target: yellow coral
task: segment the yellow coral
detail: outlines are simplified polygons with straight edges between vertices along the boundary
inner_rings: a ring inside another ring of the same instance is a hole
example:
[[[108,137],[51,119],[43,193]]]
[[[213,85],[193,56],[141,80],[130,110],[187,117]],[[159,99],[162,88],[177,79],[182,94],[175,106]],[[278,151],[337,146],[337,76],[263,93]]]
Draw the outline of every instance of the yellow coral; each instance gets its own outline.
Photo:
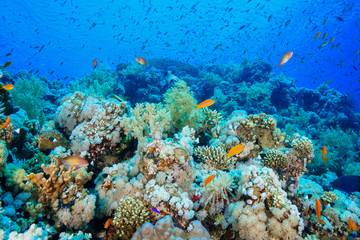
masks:
[[[231,158],[227,159],[226,156],[226,151],[224,143],[220,143],[216,146],[212,146],[208,147],[208,146],[201,147],[197,147],[195,150],[195,155],[208,165],[217,169],[221,170],[229,168],[232,165],[236,162],[236,158]]]
[[[262,158],[262,162],[263,166],[270,168],[271,168],[276,171],[279,170],[281,170],[285,168],[288,161],[286,154],[279,150],[272,149],[268,149],[270,150],[267,150]]]
[[[335,202],[338,198],[338,196],[333,192],[328,191],[324,191],[324,193],[321,197],[321,199],[330,203]]]
[[[136,227],[141,225],[146,222],[150,221],[150,212],[148,208],[144,202],[138,199],[131,197],[127,197],[119,200],[119,206],[115,213],[112,223],[116,228],[116,232],[121,239],[130,239],[132,235],[136,230]]]
[[[299,137],[300,136],[294,135],[295,139],[292,140],[292,146],[295,151],[300,159],[308,159],[313,157],[313,151],[314,153],[312,141],[303,136]]]

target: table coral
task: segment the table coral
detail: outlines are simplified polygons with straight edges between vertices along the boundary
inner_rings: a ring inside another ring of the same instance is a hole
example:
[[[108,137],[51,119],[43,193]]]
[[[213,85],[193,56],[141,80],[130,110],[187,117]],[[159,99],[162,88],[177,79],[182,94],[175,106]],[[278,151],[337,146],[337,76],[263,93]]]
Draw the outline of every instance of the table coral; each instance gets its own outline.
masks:
[[[147,204],[142,201],[138,199],[131,197],[127,197],[119,200],[119,206],[115,212],[114,217],[112,223],[116,229],[116,234],[122,239],[130,239],[132,235],[135,231],[137,226],[141,226],[144,223],[149,221],[151,213],[148,209]]]

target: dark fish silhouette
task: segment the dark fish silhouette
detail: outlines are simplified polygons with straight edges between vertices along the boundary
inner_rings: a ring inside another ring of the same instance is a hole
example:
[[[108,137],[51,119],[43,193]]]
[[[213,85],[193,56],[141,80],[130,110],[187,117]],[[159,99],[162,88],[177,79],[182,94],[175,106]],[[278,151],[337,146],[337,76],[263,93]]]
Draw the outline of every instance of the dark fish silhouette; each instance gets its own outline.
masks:
[[[360,176],[356,175],[347,175],[349,176],[344,176],[337,179],[333,182],[331,184],[333,188],[349,193],[357,191],[360,192]]]

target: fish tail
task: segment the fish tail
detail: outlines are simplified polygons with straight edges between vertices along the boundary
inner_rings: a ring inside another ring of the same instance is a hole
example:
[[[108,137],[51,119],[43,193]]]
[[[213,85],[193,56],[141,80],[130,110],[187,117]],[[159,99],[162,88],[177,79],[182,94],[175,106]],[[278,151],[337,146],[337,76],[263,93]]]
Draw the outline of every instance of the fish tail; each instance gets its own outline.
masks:
[[[277,64],[275,64],[279,66],[279,70],[281,68],[282,64],[281,63]]]
[[[321,224],[325,224],[325,222],[321,219],[319,219],[319,220]]]
[[[195,105],[196,107],[195,111],[199,109],[199,105]]]

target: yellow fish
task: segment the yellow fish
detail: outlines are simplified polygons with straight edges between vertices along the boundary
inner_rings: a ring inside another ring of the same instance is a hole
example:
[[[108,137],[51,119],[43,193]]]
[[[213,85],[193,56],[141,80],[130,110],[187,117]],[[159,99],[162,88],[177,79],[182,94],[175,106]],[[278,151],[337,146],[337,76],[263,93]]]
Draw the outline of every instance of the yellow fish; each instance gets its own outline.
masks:
[[[206,187],[207,185],[208,184],[214,179],[216,175],[214,174],[211,175],[205,179],[204,184],[206,190],[208,188]]]
[[[196,110],[195,111],[199,109],[200,108],[205,108],[211,106],[213,104],[214,104],[215,101],[211,99],[207,99],[209,100],[206,100],[197,105],[194,106],[196,106]]]
[[[8,91],[12,90],[14,87],[12,84],[9,84],[1,86],[2,88]]]
[[[280,69],[282,65],[288,62],[288,60],[292,57],[293,53],[294,52],[287,52],[282,58],[279,64],[276,64],[280,66],[279,67]]]
[[[231,157],[242,152],[244,150],[245,146],[240,144],[238,145],[237,145],[231,148],[227,154],[226,155],[226,160]]]

